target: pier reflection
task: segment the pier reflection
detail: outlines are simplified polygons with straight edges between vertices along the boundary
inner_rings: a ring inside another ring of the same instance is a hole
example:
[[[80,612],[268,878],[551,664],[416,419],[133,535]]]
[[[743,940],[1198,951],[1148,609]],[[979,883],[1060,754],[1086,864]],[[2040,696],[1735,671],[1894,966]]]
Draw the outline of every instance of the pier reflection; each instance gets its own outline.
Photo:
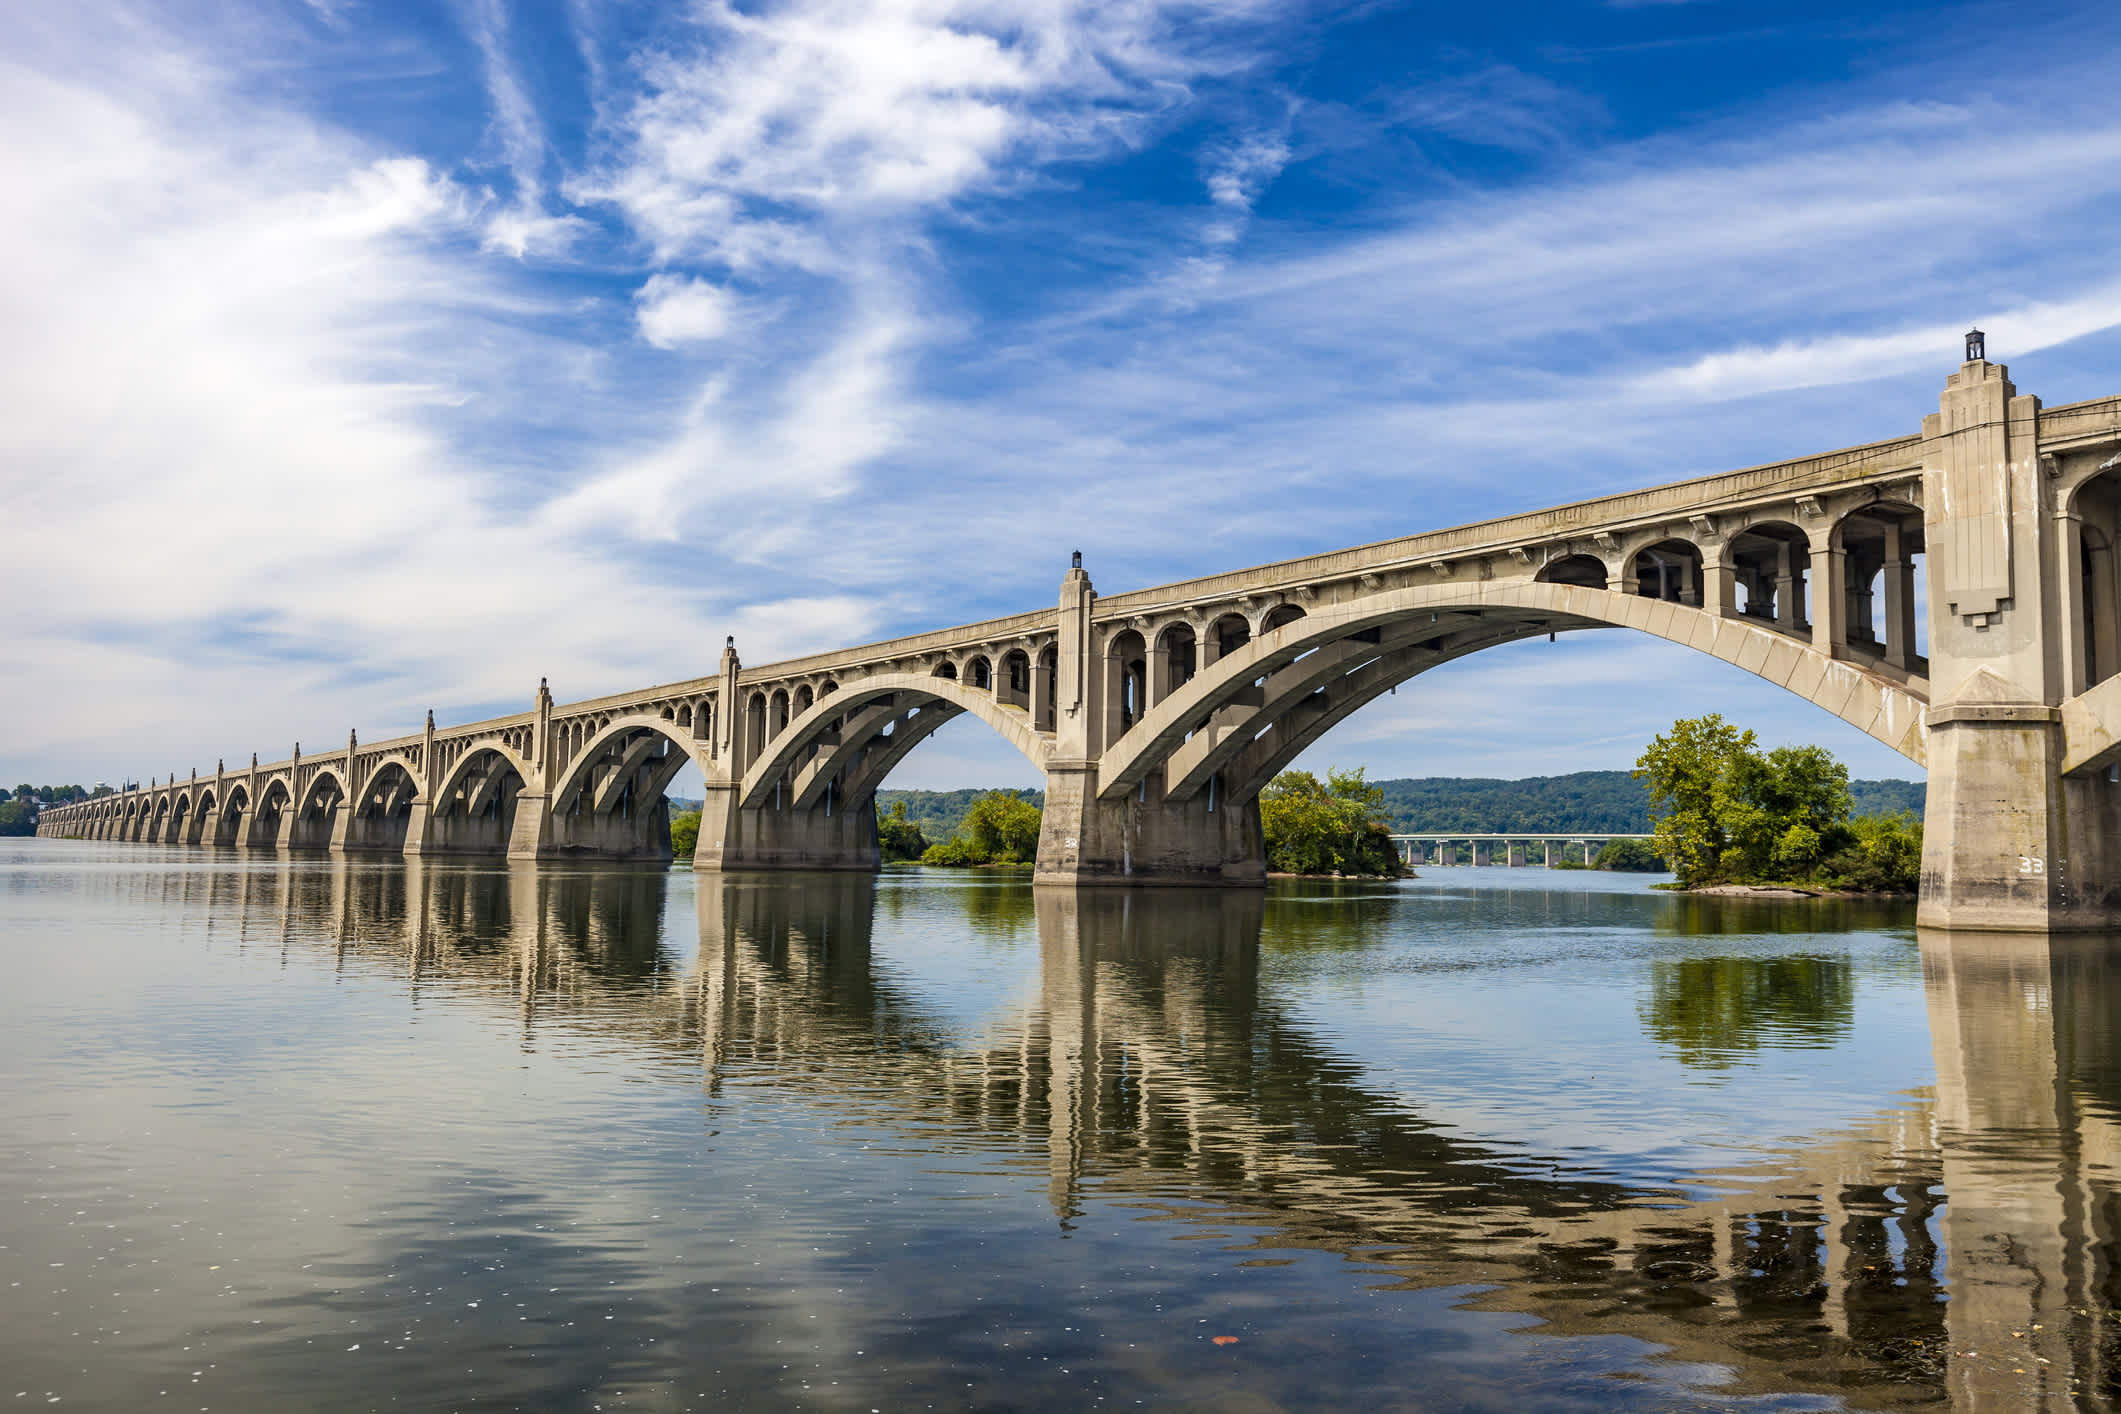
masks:
[[[1933,1095],[1673,1189],[1617,1183],[1557,1157],[1476,1141],[1366,1079],[1360,1058],[1286,1016],[1262,982],[1261,947],[1358,946],[1345,919],[1245,892],[1045,891],[1007,885],[909,891],[862,876],[697,878],[697,940],[665,874],[438,864],[337,863],[198,876],[223,917],[235,903],[247,945],[325,939],[344,966],[401,969],[414,989],[441,984],[515,1007],[527,1046],[564,1034],[569,1045],[621,1048],[697,1075],[711,1096],[735,1078],[777,1086],[828,1112],[1038,1176],[1061,1228],[1103,1201],[1164,1213],[1182,1230],[1240,1233],[1233,1263],[1300,1248],[1338,1252],[1372,1283],[1467,1287],[1469,1303],[1538,1316],[1554,1334],[1631,1334],[1734,1374],[1724,1393],[1814,1391],[1866,1408],[1945,1403],[1954,1409],[2102,1409],[2121,1394],[2116,1229],[2121,1213],[2121,940],[1924,935],[1921,949],[1938,1081]],[[1648,1039],[1710,1066],[1737,1045],[1828,1045],[1852,1023],[1847,965],[1794,947],[1789,956],[1652,963],[1643,982]],[[971,1028],[942,1015],[873,955],[881,922],[902,931],[935,909],[962,913],[956,927],[1037,945],[1037,988]]]

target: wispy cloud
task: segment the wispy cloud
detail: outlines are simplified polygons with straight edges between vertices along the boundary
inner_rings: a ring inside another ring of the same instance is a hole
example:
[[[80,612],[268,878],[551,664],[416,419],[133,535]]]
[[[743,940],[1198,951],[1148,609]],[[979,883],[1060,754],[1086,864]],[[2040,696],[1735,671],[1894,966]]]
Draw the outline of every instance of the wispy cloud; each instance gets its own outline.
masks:
[[[489,248],[505,251],[516,258],[561,253],[588,228],[578,216],[549,214],[545,207],[544,169],[547,158],[546,143],[534,104],[508,55],[508,19],[504,0],[468,0],[468,29],[480,53],[492,114],[492,130],[513,184],[512,199],[486,219],[485,240]]]

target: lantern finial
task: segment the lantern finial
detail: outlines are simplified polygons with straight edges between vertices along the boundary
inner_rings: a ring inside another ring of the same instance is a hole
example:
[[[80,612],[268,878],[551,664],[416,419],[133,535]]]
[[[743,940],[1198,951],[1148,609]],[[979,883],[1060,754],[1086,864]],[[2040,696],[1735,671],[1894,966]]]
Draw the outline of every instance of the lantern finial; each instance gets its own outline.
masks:
[[[1985,337],[1983,331],[1974,327],[1965,335],[1965,358],[1967,362],[1985,361]]]

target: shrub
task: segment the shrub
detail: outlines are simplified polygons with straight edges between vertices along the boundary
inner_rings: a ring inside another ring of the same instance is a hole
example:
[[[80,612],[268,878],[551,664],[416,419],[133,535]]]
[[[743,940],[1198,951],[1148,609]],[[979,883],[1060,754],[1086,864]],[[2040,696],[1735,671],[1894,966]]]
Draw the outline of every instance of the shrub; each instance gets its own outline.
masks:
[[[922,859],[931,846],[919,824],[908,819],[905,800],[895,801],[891,812],[878,820],[878,837],[882,859],[886,862]]]
[[[1324,783],[1308,772],[1285,772],[1269,784],[1259,798],[1268,868],[1279,873],[1397,875],[1402,867],[1384,821],[1382,789],[1367,782],[1362,768],[1351,772],[1330,770]]]
[[[991,856],[977,848],[961,834],[945,842],[929,846],[919,858],[923,865],[961,867],[981,866],[992,862]]]
[[[1597,854],[1593,866],[1599,870],[1630,872],[1664,872],[1668,867],[1649,841],[1635,839],[1609,840]],[[1562,867],[1583,867],[1563,865]]]
[[[1010,791],[995,791],[983,796],[972,805],[958,833],[946,842],[926,846],[918,857],[924,865],[965,866],[1030,863],[1035,860],[1042,819],[1041,809]],[[894,812],[903,817],[903,805]],[[918,826],[911,829],[918,838]]]
[[[1853,818],[1847,825],[1848,841],[1823,861],[1819,872],[1840,887],[1881,892],[1913,892],[1919,884],[1924,824],[1907,811]]]

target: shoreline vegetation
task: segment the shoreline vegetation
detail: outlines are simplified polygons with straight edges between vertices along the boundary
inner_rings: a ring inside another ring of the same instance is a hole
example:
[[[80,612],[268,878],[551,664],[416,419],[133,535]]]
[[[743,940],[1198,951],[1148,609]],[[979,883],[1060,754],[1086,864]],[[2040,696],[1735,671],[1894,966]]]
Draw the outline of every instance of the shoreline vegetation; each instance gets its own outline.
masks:
[[[1922,821],[1909,811],[1856,814],[1847,768],[1819,746],[1781,747],[1762,752],[1751,729],[1741,730],[1714,713],[1677,722],[1646,749],[1634,772],[1653,800],[1654,848],[1672,867],[1675,889],[1699,893],[1739,893],[1754,897],[1908,897],[1917,892],[1922,852]]]

